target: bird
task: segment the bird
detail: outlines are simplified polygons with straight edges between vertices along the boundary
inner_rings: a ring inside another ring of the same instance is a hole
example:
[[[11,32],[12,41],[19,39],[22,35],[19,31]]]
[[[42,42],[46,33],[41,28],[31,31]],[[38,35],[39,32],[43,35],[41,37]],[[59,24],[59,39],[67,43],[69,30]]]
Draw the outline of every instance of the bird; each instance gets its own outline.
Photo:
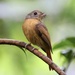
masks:
[[[39,10],[35,10],[33,11],[28,14],[27,15],[22,26],[22,27],[24,34],[29,42],[32,44],[36,45],[42,49],[47,55],[47,57],[51,59],[52,61],[51,51],[52,53],[52,48],[51,44],[50,37],[48,30],[42,20],[46,17],[46,14],[42,12]],[[52,69],[49,64],[49,70],[53,70]]]

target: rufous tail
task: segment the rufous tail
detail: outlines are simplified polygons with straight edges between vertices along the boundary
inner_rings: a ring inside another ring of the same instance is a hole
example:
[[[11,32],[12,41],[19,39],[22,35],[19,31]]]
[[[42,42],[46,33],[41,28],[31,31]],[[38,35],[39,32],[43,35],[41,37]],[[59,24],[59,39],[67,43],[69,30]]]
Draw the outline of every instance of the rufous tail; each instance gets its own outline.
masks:
[[[46,53],[47,53],[47,57],[48,57],[52,60],[51,54],[50,50],[47,50]],[[49,70],[53,70],[50,66],[49,64]]]

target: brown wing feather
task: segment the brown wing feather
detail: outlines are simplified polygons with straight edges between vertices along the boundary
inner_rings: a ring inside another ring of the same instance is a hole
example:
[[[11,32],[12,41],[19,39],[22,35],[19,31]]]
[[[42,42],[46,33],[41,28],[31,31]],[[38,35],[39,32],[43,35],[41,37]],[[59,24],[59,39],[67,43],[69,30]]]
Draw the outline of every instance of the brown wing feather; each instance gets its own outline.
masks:
[[[46,48],[42,47],[42,48],[46,53],[48,57],[52,60],[51,54],[52,48],[51,46],[49,34],[47,29],[42,23],[38,23],[40,24],[37,24],[35,30],[38,35],[43,41],[44,42],[45,42],[47,47]],[[49,64],[49,70],[53,69],[51,68]]]
[[[36,25],[36,29],[35,29],[37,33],[41,38],[50,48],[52,51],[52,47],[51,46],[49,34],[47,28],[41,23],[40,23]]]

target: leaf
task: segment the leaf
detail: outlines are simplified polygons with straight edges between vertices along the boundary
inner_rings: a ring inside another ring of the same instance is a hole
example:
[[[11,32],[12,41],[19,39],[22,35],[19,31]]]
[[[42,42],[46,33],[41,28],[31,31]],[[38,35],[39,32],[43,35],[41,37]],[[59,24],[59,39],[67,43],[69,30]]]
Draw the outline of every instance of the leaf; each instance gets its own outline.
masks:
[[[64,56],[65,56],[66,59],[69,63],[74,57],[74,53],[72,49],[68,49],[66,50],[62,50],[60,54]]]
[[[71,45],[75,47],[75,37],[71,37],[69,38],[65,39],[69,41],[71,42],[69,43],[73,44]]]
[[[58,43],[54,45],[53,49],[64,48],[70,48],[75,47],[75,37],[70,37],[68,38],[67,38]]]

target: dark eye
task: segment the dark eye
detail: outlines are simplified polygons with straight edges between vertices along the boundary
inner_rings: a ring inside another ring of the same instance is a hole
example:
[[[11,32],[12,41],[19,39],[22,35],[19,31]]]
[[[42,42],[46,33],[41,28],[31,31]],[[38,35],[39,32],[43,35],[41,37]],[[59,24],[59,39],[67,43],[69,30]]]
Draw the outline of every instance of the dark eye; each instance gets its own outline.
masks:
[[[37,12],[34,12],[34,15],[37,15]]]

